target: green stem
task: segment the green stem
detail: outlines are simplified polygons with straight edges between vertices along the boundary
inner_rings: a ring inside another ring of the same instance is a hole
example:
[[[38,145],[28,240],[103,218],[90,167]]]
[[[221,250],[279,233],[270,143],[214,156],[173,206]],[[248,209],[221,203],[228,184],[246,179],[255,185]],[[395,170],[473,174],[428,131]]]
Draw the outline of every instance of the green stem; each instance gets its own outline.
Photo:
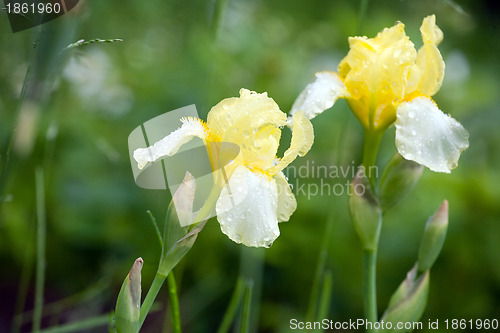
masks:
[[[167,281],[169,293],[169,297],[171,310],[172,323],[173,331],[175,333],[182,333],[181,323],[180,310],[176,283],[173,271],[171,271],[167,277]]]
[[[357,35],[361,35],[366,17],[369,0],[361,0],[361,2],[358,19],[359,20],[357,30]]]
[[[217,333],[226,333],[228,332],[233,321],[236,315],[238,308],[240,304],[245,290],[245,286],[243,278],[240,276],[238,279],[233,293],[229,304]]]
[[[253,282],[254,281],[247,281],[247,284],[244,296],[242,314],[240,331],[238,332],[244,333],[248,333],[250,328],[250,314],[252,298]]]
[[[219,29],[220,28],[223,15],[227,0],[216,0],[213,10],[214,10],[211,30],[212,28],[212,37],[213,41],[215,41],[217,37]]]
[[[36,270],[35,300],[34,307],[32,329],[33,332],[40,332],[43,305],[43,296],[45,277],[45,271],[46,267],[45,256],[46,226],[45,211],[45,196],[44,173],[42,167],[37,167],[36,170],[35,177],[37,221],[37,247]]]
[[[0,176],[0,199],[2,196],[4,186],[6,182],[11,153],[15,137],[17,126],[22,108],[23,107],[27,88],[30,76],[31,69],[35,56],[34,57],[35,51],[32,56],[25,75],[19,99],[19,103],[14,116],[12,127],[8,143],[7,149],[4,156],[2,170]],[[3,202],[1,199],[0,203]]]
[[[307,321],[314,321],[316,318],[318,305],[320,304],[320,297],[322,297],[320,284],[321,278],[323,278],[325,274],[325,269],[328,252],[329,240],[332,232],[334,219],[333,214],[330,214],[327,220],[323,237],[315,274],[311,290],[311,296],[309,301],[309,305],[306,316]]]
[[[149,312],[152,305],[167,276],[157,272],[150,288],[144,300],[140,310],[140,321],[139,328],[142,326],[146,317]]]
[[[376,264],[377,250],[369,250],[365,249],[364,252],[363,282],[364,307],[366,320],[372,323],[378,322],[377,306],[376,283]],[[367,330],[369,333],[375,330]]]
[[[365,169],[365,173],[369,179],[373,190],[375,191],[375,176],[377,175],[376,168],[376,160],[378,151],[382,137],[384,131],[378,131],[369,129],[365,129],[364,132],[363,160],[362,163]]]
[[[328,318],[328,314],[330,306],[330,300],[332,289],[332,272],[329,270],[325,272],[323,278],[323,283],[320,301],[319,302],[319,306],[318,313],[315,320],[320,322],[324,318]]]

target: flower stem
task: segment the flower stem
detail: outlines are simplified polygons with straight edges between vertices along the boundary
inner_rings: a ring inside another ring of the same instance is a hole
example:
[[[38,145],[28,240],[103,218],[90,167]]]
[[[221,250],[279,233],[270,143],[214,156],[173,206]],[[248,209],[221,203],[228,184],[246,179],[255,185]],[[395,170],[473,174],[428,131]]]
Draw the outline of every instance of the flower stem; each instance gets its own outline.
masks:
[[[167,276],[157,272],[150,288],[144,300],[140,310],[140,321],[139,328],[142,327],[146,317],[149,312],[152,305]]]
[[[245,286],[244,279],[240,276],[238,279],[229,303],[228,308],[227,308],[220,326],[217,333],[226,333],[228,332],[235,317],[238,309],[240,305],[244,294]]]
[[[363,289],[364,303],[365,317],[368,322],[374,323],[378,321],[377,308],[376,281],[376,264],[377,250],[369,250],[365,249],[364,252],[363,282]],[[367,332],[375,332],[372,330],[367,330]]]
[[[362,163],[365,169],[365,173],[369,179],[373,190],[375,190],[375,180],[374,176],[377,176],[376,165],[376,160],[378,151],[380,144],[382,138],[383,132],[370,129],[365,129],[364,132],[363,160]]]
[[[250,328],[250,313],[252,301],[252,299],[253,281],[251,280],[246,282],[246,288],[243,301],[243,305],[241,322],[240,331],[242,333],[248,333]]]
[[[36,200],[37,222],[37,249],[36,272],[35,297],[34,305],[32,329],[33,332],[40,332],[42,315],[45,277],[46,263],[45,257],[46,231],[45,200],[44,171],[42,167],[37,167],[35,175],[36,183]]]
[[[167,277],[167,281],[169,293],[169,297],[171,310],[173,333],[182,333],[181,325],[181,321],[179,303],[177,292],[177,288],[175,278],[172,270]]]
[[[364,27],[364,22],[366,19],[367,12],[369,0],[361,0],[360,11],[359,9],[358,20],[357,35],[362,35],[363,25]]]
[[[374,323],[378,321],[376,283],[376,264],[378,245],[378,238],[374,249],[364,249],[363,282],[363,292],[365,317],[368,322]],[[384,131],[379,131],[365,128],[364,135],[363,160],[362,164],[365,168],[365,173],[369,179],[373,192],[376,193],[376,182],[375,182],[377,174],[376,165],[376,160],[378,151],[382,137]],[[375,332],[372,330],[368,330],[368,332]]]

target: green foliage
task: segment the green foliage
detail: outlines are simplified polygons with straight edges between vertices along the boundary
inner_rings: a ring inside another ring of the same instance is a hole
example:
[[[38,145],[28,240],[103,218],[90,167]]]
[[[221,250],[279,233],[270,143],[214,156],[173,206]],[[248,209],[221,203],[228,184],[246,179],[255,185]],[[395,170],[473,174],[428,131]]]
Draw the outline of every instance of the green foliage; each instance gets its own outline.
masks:
[[[317,70],[334,70],[348,49],[348,38],[357,32],[360,1],[227,1],[214,39],[212,25],[213,1],[81,1],[80,9],[46,24],[52,44],[38,38],[36,29],[12,34],[6,20],[1,20],[0,41],[3,50],[0,61],[0,170],[4,171],[5,156],[14,123],[18,123],[6,178],[0,189],[0,262],[4,268],[0,285],[0,322],[9,330],[15,318],[20,318],[17,332],[31,329],[34,277],[36,228],[35,165],[44,165],[47,233],[45,295],[42,328],[50,322],[62,326],[94,317],[105,328],[104,314],[111,312],[130,262],[140,255],[146,261],[141,274],[145,286],[153,280],[160,257],[156,233],[147,220],[146,209],[162,218],[172,197],[168,192],[138,189],[133,181],[125,139],[133,128],[157,115],[193,103],[204,120],[209,109],[223,98],[237,95],[242,87],[260,92],[267,91],[285,113]],[[459,166],[448,176],[424,171],[416,188],[394,207],[385,209],[377,272],[379,304],[385,304],[416,257],[427,212],[446,197],[451,205],[447,238],[433,272],[428,304],[422,320],[456,318],[492,318],[500,313],[500,248],[500,186],[499,76],[500,66],[495,46],[500,44],[499,17],[487,1],[459,1],[462,12],[449,5],[450,1],[390,1],[370,0],[360,34],[371,37],[397,20],[404,22],[411,39],[418,42],[420,19],[434,12],[445,37],[440,46],[447,68],[443,88],[434,97],[442,110],[460,121],[470,133],[470,148],[462,155]],[[280,225],[281,236],[265,254],[258,331],[289,332],[289,318],[301,318],[306,314],[327,211],[335,211],[335,221],[326,252],[333,281],[328,316],[340,320],[362,317],[361,288],[361,252],[347,212],[348,196],[323,193],[311,197],[300,191],[301,185],[344,184],[353,178],[351,174],[344,177],[297,177],[289,170],[288,174],[297,196],[298,208],[289,221]],[[240,249],[222,234],[215,218],[209,221],[176,270],[184,326],[187,332],[215,331],[219,326],[235,283]],[[358,166],[362,150],[362,129],[345,102],[341,101],[314,120],[315,142],[306,159],[294,161],[296,169],[314,160],[316,166]],[[29,64],[37,51],[42,49],[46,70],[31,71],[31,77],[44,78],[28,82],[34,90],[26,92],[36,107],[24,110],[17,121],[20,91]],[[378,160],[382,166],[395,153],[393,129],[384,134]],[[119,43],[96,43],[60,52],[72,42],[97,38],[123,38]],[[157,310],[155,320],[145,323],[144,331],[159,331],[165,314]],[[89,291],[87,287],[98,282],[105,285],[99,293]],[[166,307],[166,295],[159,295],[157,309]],[[42,100],[34,99],[37,91],[45,92]],[[290,133],[282,134],[283,143],[290,141]]]

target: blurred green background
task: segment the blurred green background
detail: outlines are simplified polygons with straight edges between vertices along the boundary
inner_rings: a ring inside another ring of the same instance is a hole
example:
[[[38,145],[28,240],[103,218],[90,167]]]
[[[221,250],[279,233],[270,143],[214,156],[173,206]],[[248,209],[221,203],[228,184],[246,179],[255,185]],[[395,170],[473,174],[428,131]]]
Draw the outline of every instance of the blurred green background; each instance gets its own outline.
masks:
[[[0,144],[2,179],[0,190],[0,332],[30,331],[33,305],[37,223],[35,168],[44,173],[47,232],[44,328],[106,314],[112,311],[120,285],[137,256],[144,258],[143,285],[144,293],[153,279],[160,253],[153,227],[145,213],[148,209],[162,221],[171,195],[166,191],[143,190],[134,184],[128,154],[127,137],[134,128],[157,115],[194,103],[203,119],[211,107],[224,98],[237,96],[240,87],[269,94],[286,113],[304,86],[313,80],[315,71],[334,70],[348,50],[347,37],[358,34],[370,36],[400,20],[406,24],[406,32],[418,48],[421,44],[419,29],[423,17],[434,13],[445,37],[440,49],[447,66],[443,88],[434,97],[440,108],[461,122],[470,134],[470,147],[462,156],[458,167],[450,175],[433,173],[426,169],[416,189],[384,217],[378,264],[378,301],[380,314],[416,259],[419,241],[426,221],[446,198],[450,203],[450,224],[444,248],[432,271],[428,305],[422,320],[500,318],[500,115],[499,12],[494,1],[369,0],[365,19],[360,16],[361,0],[311,1],[286,0],[272,1],[227,0],[222,2],[193,0],[105,1],[87,0],[62,17],[38,28],[12,34],[5,12],[0,13]],[[218,327],[239,273],[241,256],[256,278],[253,330],[260,332],[288,332],[290,318],[305,319],[328,216],[334,219],[326,255],[326,269],[332,273],[333,285],[328,318],[339,321],[363,317],[361,291],[362,253],[347,212],[347,195],[298,195],[298,208],[289,222],[280,225],[281,235],[270,249],[244,250],[221,233],[217,220],[210,220],[190,252],[176,269],[185,332],[213,332]],[[308,156],[294,161],[295,168],[313,161],[317,165],[353,166],[360,162],[363,130],[343,100],[331,109],[313,120],[316,140]],[[169,331],[167,289],[162,289],[155,310],[147,320],[143,332]],[[395,151],[393,127],[384,136],[378,162],[381,169]],[[63,47],[82,39],[121,38],[123,43],[88,45],[65,51]],[[28,64],[32,63],[24,104],[18,119],[19,98]],[[320,179],[312,177],[297,179],[289,172],[291,184],[320,184]],[[290,132],[284,128],[280,153],[289,146]],[[324,180],[332,184],[350,181],[350,177]],[[12,136],[12,151],[6,168],[6,154]],[[107,332],[106,324],[90,331]],[[17,118],[17,132],[11,132]]]

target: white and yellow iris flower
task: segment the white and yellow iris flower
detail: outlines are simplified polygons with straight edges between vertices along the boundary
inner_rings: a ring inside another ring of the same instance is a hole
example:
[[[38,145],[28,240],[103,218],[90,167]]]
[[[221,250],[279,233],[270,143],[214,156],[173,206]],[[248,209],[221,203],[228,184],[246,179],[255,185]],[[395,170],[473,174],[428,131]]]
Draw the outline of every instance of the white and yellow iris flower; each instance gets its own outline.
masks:
[[[181,146],[195,137],[202,138],[210,156],[213,170],[217,170],[217,157],[224,153],[218,150],[224,146],[217,143],[227,143],[236,144],[240,151],[237,157],[223,168],[224,178],[218,173],[216,183],[220,188],[216,196],[215,211],[222,230],[232,241],[255,247],[269,247],[279,235],[278,222],[287,221],[298,205],[282,170],[298,156],[306,155],[312,145],[314,137],[312,125],[301,111],[295,113],[292,119],[293,129],[291,144],[280,160],[276,156],[281,134],[281,128],[287,124],[286,114],[282,112],[272,98],[267,97],[267,93],[260,94],[241,88],[240,97],[226,98],[211,109],[206,123],[199,119],[194,118],[184,119],[182,126],[148,148],[137,149],[133,155],[140,169],[164,156],[171,156],[177,152]]]
[[[440,88],[443,80],[445,65],[437,46],[443,40],[443,34],[436,24],[434,15],[425,18],[420,29],[424,45],[417,52],[413,44],[405,34],[403,22],[385,29],[374,38],[360,37],[349,37],[350,49],[346,57],[340,62],[337,73],[324,71],[316,74],[316,80],[307,86],[294,103],[290,115],[301,109],[309,120],[332,106],[338,98],[345,98],[357,118],[368,132],[382,132],[394,123],[396,127],[396,145],[399,152],[403,157],[423,165],[434,171],[449,173],[458,163],[459,156],[468,146],[468,133],[459,122],[441,111],[431,98]]]

